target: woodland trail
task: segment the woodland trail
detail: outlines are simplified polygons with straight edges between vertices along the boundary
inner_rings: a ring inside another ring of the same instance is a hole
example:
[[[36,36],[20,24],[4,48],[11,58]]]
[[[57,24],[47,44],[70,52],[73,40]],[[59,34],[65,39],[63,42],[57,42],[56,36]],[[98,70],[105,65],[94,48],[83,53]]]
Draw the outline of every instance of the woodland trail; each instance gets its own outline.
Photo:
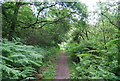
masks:
[[[70,71],[68,61],[68,57],[66,53],[62,52],[63,53],[60,53],[57,66],[56,69],[56,74],[55,79],[69,79],[71,77],[69,75]]]

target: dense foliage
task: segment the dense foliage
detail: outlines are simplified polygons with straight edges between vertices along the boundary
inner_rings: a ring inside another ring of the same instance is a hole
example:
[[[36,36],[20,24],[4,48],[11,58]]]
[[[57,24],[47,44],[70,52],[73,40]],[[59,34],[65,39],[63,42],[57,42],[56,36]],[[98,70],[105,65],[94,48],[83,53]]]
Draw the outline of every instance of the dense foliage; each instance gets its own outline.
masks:
[[[3,47],[2,54],[3,52],[2,56],[0,56],[2,59],[2,64],[0,65],[0,69],[4,70],[3,71],[3,79],[35,79],[35,73],[36,73],[39,71],[40,67],[41,67],[45,64],[43,63],[47,63],[48,59],[51,57],[52,53],[56,53],[56,51],[52,49],[55,49],[53,48],[46,49],[42,48],[28,45],[23,45],[22,43],[18,42],[10,42],[5,39],[4,38],[2,45]]]
[[[112,79],[116,80],[120,79],[120,48],[120,20],[119,22],[120,14],[119,16],[120,10],[120,3],[111,0],[108,2],[98,2],[97,5],[98,9],[93,12],[88,12],[86,5],[80,2],[18,2],[3,2],[2,5],[2,34],[3,36],[1,46],[3,46],[2,51],[2,55],[0,55],[0,58],[2,58],[2,63],[0,64],[0,68],[3,72],[3,79],[16,79],[21,80],[30,79],[34,79],[38,77],[40,79],[46,78],[53,79],[55,74],[55,67],[56,63],[55,63],[57,56],[56,54],[60,51],[61,47],[66,51],[71,61],[70,66],[71,64],[71,75],[70,73],[72,79]],[[97,15],[96,23],[91,24],[92,20],[89,19],[91,13]],[[36,76],[36,74],[41,76]]]
[[[115,43],[119,40],[115,39],[117,40],[113,40],[109,42],[104,46],[107,46],[108,48],[109,49],[99,48],[103,46],[99,46],[99,43],[95,42],[97,41],[92,42],[88,40],[89,41],[81,41],[81,44],[78,44],[76,43],[68,45],[67,50],[68,48],[68,53],[70,54],[70,58],[73,60],[73,64],[74,68],[72,71],[71,76],[73,79],[118,79],[118,78],[120,79],[117,75],[119,75],[118,62],[117,58],[118,50],[117,45]]]
[[[87,25],[81,26],[82,25],[80,22],[80,26],[76,26],[73,30],[69,36],[72,38],[70,39],[69,39],[68,43],[65,48],[67,52],[70,56],[70,58],[72,61],[73,62],[71,66],[72,66],[71,77],[73,79],[110,79],[115,80],[120,79],[119,74],[120,76],[120,73],[119,68],[120,70],[119,57],[120,54],[119,49],[120,44],[119,41],[120,41],[119,34],[120,30],[119,29],[119,24],[114,24],[117,19],[118,15],[119,17],[118,11],[115,6],[114,8],[109,6],[110,5],[113,3],[104,2],[106,3],[99,2],[98,4],[99,10],[93,13],[100,15],[99,16],[99,21],[94,25]],[[114,6],[116,5],[117,7],[117,4],[114,4]]]

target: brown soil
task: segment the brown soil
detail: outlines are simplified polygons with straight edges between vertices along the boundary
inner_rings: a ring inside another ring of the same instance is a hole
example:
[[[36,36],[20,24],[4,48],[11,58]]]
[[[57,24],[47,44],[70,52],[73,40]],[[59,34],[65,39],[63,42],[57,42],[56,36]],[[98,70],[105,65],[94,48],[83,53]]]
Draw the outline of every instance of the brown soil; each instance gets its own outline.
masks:
[[[68,60],[67,55],[66,53],[60,53],[59,60],[58,58],[58,63],[56,69],[56,74],[55,79],[69,79],[70,78],[69,73],[70,73],[69,68]]]

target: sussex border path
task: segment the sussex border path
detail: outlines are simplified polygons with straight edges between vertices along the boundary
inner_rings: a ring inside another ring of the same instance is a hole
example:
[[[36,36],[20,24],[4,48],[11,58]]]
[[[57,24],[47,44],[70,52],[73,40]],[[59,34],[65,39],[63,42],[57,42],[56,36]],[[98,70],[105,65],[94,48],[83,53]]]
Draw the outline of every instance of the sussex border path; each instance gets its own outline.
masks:
[[[55,79],[69,79],[71,77],[69,75],[70,71],[68,61],[68,57],[66,53],[65,52],[61,52],[63,53],[60,53],[59,57],[56,68],[56,74]]]

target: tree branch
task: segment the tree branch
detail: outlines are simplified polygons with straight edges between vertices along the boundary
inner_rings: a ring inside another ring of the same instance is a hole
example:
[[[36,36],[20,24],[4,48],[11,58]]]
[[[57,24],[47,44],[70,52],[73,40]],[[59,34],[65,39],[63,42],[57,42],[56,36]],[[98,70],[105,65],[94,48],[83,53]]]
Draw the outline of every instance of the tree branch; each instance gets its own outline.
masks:
[[[71,13],[65,16],[58,19],[54,21],[48,22],[50,23],[46,23],[39,27],[40,28],[41,28],[46,25],[48,24],[52,24],[56,22],[58,22],[63,19],[70,16],[72,13],[76,13],[75,12],[71,12]]]
[[[26,2],[28,3],[19,2],[20,4],[18,5],[29,5],[27,4],[31,5],[40,6],[43,4],[41,3],[39,4],[31,3]]]
[[[120,27],[118,26],[111,21],[109,17],[102,13],[100,14],[104,16],[109,20],[109,21],[111,24],[118,28]]]
[[[27,27],[33,26],[38,23],[47,22],[49,21],[42,21],[38,22],[38,19],[40,12],[44,10],[45,9],[55,6],[57,3],[54,4],[49,6],[44,7],[41,9],[39,11],[37,15],[37,17],[36,21],[32,24],[31,24]]]
[[[49,6],[44,7],[41,9],[39,11],[37,15],[37,18],[36,23],[38,20],[38,18],[41,11],[43,11],[43,10],[48,8],[51,7],[55,6],[57,3],[54,4]]]
[[[42,25],[42,26],[34,28],[34,27],[31,28],[38,29],[39,29],[43,27],[48,24],[52,24],[56,22],[58,22],[67,17],[69,17],[72,13],[76,13],[74,12],[70,12],[69,14],[60,18],[53,21],[46,21],[48,20],[44,21],[36,22],[36,25],[38,23],[40,23],[47,22]],[[24,28],[28,28],[32,26],[32,25],[28,27],[24,27]],[[35,23],[33,24],[34,25],[35,25]]]

